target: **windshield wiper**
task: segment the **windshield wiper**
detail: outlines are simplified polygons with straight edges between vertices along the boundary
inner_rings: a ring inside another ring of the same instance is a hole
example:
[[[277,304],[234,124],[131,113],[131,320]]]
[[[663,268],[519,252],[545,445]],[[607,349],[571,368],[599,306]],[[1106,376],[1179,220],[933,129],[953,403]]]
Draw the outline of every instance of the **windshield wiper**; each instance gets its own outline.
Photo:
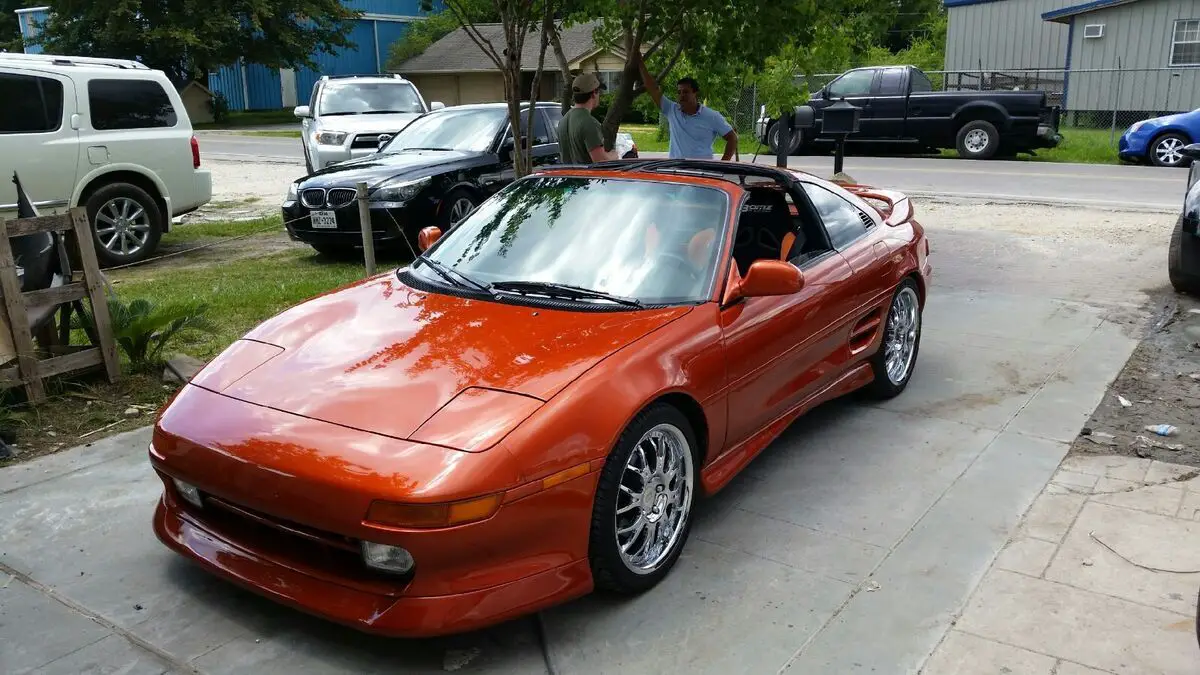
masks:
[[[370,115],[375,114],[411,114],[417,111],[393,110],[370,110],[360,114]]]
[[[352,111],[338,111],[334,112],[322,112],[320,116],[339,116],[354,115],[363,114],[358,112]]]
[[[601,291],[565,284],[547,282],[511,280],[491,283],[491,287],[496,290],[519,292],[540,292],[549,295],[557,295],[574,299],[600,299],[627,306],[642,308],[644,304],[637,299],[619,296]]]
[[[464,274],[453,268],[447,266],[421,253],[416,260],[418,262],[424,262],[440,276],[451,284],[460,287],[464,285],[463,281],[474,288],[491,296],[496,295],[493,289],[490,285],[481,283]],[[456,275],[460,280],[455,280]]]
[[[400,150],[401,152],[406,151],[449,151],[453,150],[452,148],[434,147],[405,147]]]

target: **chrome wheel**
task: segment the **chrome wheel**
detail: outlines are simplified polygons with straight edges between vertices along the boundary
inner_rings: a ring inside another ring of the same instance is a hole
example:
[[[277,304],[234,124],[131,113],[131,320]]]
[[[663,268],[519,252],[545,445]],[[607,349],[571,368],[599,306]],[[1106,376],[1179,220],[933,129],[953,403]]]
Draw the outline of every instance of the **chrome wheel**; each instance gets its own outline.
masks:
[[[967,133],[964,139],[964,144],[970,153],[979,153],[985,150],[990,141],[990,137],[988,133],[981,129],[973,129]]]
[[[126,256],[140,252],[146,245],[150,236],[151,226],[150,218],[144,207],[132,199],[125,197],[116,197],[104,203],[96,213],[93,226],[96,237],[102,247],[113,253]]]
[[[644,433],[631,452],[620,477],[615,516],[616,543],[622,562],[632,573],[644,575],[653,573],[668,560],[687,524],[693,500],[694,471],[691,449],[682,431],[672,424],[661,423]]]
[[[464,197],[460,197],[453,202],[450,211],[450,222],[451,226],[455,225],[465,217],[474,207],[470,199]]]
[[[894,386],[904,382],[910,373],[915,354],[920,324],[919,302],[916,292],[911,286],[904,286],[897,293],[891,306],[884,340],[885,358],[885,367],[888,378]]]
[[[1155,154],[1160,164],[1170,166],[1178,165],[1183,159],[1182,150],[1185,144],[1181,139],[1172,136],[1162,139],[1155,147]]]

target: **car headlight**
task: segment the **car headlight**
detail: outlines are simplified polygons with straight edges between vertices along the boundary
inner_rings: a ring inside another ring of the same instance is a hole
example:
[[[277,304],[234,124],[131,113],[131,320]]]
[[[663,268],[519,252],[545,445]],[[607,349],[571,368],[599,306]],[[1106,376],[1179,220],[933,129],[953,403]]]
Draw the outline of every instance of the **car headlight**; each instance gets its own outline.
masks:
[[[314,140],[320,145],[342,145],[348,135],[346,132],[326,131],[319,131],[314,133]]]
[[[1130,133],[1138,131],[1141,127],[1145,125],[1148,120],[1143,120],[1136,122],[1130,126],[1129,131]]]
[[[407,574],[414,566],[414,560],[411,554],[405,549],[400,547],[366,541],[361,541],[362,556],[365,564],[372,569],[400,574]]]
[[[285,197],[285,202],[292,202],[298,200],[298,191],[296,182],[289,185],[287,193]]]
[[[370,201],[400,203],[409,201],[417,195],[421,189],[431,184],[431,177],[416,179],[396,179],[382,183],[371,195]]]

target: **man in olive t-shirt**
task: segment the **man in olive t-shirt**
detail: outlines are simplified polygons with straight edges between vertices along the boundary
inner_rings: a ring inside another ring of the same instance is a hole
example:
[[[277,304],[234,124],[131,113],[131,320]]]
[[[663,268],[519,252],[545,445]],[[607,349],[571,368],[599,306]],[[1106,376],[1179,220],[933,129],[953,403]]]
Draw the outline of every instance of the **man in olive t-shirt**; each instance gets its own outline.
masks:
[[[597,106],[602,85],[594,73],[584,72],[573,79],[572,88],[574,105],[562,118],[556,126],[561,164],[589,164],[600,161],[613,160],[618,159],[616,150],[605,150],[600,122],[592,114],[592,110]]]

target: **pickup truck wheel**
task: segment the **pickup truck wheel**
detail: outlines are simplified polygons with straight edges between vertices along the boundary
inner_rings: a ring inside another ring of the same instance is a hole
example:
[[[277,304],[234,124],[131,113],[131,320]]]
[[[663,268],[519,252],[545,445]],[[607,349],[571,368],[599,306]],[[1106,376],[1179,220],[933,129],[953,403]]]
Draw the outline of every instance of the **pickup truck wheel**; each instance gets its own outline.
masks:
[[[778,154],[779,150],[779,144],[780,130],[778,122],[774,122],[769,128],[767,134],[768,146],[772,154]],[[793,134],[787,152],[788,155],[794,155],[800,146],[802,139],[802,130],[793,130]]]
[[[1169,133],[1155,139],[1152,143],[1149,150],[1149,155],[1152,165],[1166,167],[1174,167],[1183,166],[1187,158],[1180,152],[1190,141],[1179,134]]]
[[[91,228],[98,260],[102,267],[135,263],[146,259],[154,252],[162,235],[164,222],[163,214],[154,199],[143,188],[127,183],[113,183],[101,187],[87,197],[85,208]]]
[[[984,120],[973,120],[962,126],[957,135],[957,150],[960,157],[967,159],[991,159],[999,149],[1000,141],[999,133],[993,124]]]

